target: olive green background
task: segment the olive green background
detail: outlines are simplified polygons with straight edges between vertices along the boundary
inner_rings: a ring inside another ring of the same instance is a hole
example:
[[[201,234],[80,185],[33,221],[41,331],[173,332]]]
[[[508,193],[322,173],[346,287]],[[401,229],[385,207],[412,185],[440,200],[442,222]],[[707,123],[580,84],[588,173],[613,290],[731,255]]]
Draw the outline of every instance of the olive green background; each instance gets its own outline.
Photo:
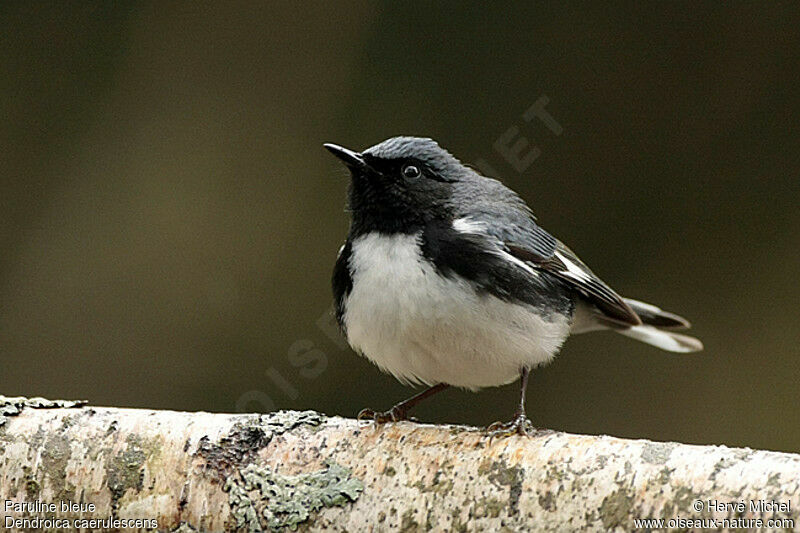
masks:
[[[799,46],[800,8],[795,4],[640,3],[494,4],[491,9],[448,3],[28,3],[0,5],[0,394],[90,399],[93,404],[218,411],[310,408],[350,416],[364,406],[387,407],[413,392],[357,356],[317,323],[330,310],[330,271],[349,224],[344,207],[347,172],[320,145],[329,141],[360,149],[397,134],[431,135],[465,162],[488,164],[532,205],[543,225],[571,246],[599,275],[621,292],[690,317],[707,350],[695,355],[669,354],[611,333],[572,338],[554,363],[534,373],[529,390],[529,413],[537,425],[567,431],[800,451],[800,334],[800,221]],[[416,412],[424,420],[485,424],[512,414],[517,385],[475,393],[446,391]],[[524,172],[517,172],[493,146],[509,130],[542,152]],[[525,122],[522,114],[541,96],[564,131],[557,136],[536,120]]]

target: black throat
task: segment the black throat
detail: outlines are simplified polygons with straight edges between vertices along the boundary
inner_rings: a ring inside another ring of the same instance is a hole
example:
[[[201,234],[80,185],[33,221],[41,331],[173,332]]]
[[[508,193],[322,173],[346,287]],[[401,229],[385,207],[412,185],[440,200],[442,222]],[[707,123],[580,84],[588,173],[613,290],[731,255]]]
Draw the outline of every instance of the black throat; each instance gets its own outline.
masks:
[[[370,188],[356,190],[356,186],[351,185],[349,193],[349,207],[351,214],[351,224],[350,233],[351,239],[372,232],[377,232],[389,235],[398,234],[411,234],[419,232],[432,221],[446,218],[446,214],[438,209],[420,210],[411,203],[401,198],[395,198],[390,194]]]

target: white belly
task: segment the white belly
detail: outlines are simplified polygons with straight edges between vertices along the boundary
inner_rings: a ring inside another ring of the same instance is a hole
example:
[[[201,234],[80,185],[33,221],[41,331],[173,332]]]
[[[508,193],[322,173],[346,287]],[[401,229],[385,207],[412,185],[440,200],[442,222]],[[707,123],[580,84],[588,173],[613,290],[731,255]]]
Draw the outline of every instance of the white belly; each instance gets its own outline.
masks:
[[[465,281],[443,278],[421,256],[417,236],[368,234],[353,241],[350,263],[353,279],[352,289],[345,303],[344,318],[348,340],[352,347],[403,382],[443,383],[471,389],[505,384],[517,380],[521,367],[534,367],[551,360],[569,333],[569,319],[557,315],[546,321],[526,306],[509,303],[488,294],[479,294]]]

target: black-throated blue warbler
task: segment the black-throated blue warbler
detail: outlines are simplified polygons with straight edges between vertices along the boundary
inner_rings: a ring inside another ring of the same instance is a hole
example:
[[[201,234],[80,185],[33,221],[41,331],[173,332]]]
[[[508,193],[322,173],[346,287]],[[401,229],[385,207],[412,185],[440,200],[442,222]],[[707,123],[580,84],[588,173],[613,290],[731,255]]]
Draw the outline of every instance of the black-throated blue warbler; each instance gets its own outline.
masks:
[[[566,246],[539,226],[530,208],[514,191],[466,166],[430,138],[394,137],[358,153],[331,143],[324,146],[350,169],[349,208],[352,219],[348,237],[338,256],[332,276],[336,318],[352,348],[404,383],[429,385],[428,389],[382,413],[366,409],[358,417],[383,422],[406,419],[410,408],[423,399],[450,386],[475,390],[521,380],[520,403],[510,423],[490,425],[491,432],[528,434],[532,427],[525,413],[525,393],[530,370],[552,360],[570,334],[609,329],[671,352],[692,352],[702,350],[701,341],[672,331],[690,327],[684,318],[639,301],[621,297],[595,274]]]

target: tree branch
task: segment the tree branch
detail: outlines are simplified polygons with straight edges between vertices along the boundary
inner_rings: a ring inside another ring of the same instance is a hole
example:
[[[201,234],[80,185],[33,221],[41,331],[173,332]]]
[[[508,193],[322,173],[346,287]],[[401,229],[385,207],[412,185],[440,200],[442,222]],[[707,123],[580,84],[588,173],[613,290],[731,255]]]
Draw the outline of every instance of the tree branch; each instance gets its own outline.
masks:
[[[634,529],[638,518],[761,520],[786,519],[782,527],[800,527],[800,455],[745,449],[665,443],[543,431],[531,438],[515,437],[490,440],[477,428],[399,423],[380,426],[315,413],[286,411],[261,415],[209,414],[77,406],[73,404],[0,397],[0,504],[4,504],[3,520],[94,519],[97,530],[122,527],[120,520],[156,520],[160,530],[262,530],[301,527],[308,530],[377,531],[396,530],[517,530]],[[152,529],[155,522],[137,522],[134,529]],[[38,527],[18,521],[14,527]],[[747,523],[729,521],[723,528]],[[674,523],[675,528],[695,527]]]

